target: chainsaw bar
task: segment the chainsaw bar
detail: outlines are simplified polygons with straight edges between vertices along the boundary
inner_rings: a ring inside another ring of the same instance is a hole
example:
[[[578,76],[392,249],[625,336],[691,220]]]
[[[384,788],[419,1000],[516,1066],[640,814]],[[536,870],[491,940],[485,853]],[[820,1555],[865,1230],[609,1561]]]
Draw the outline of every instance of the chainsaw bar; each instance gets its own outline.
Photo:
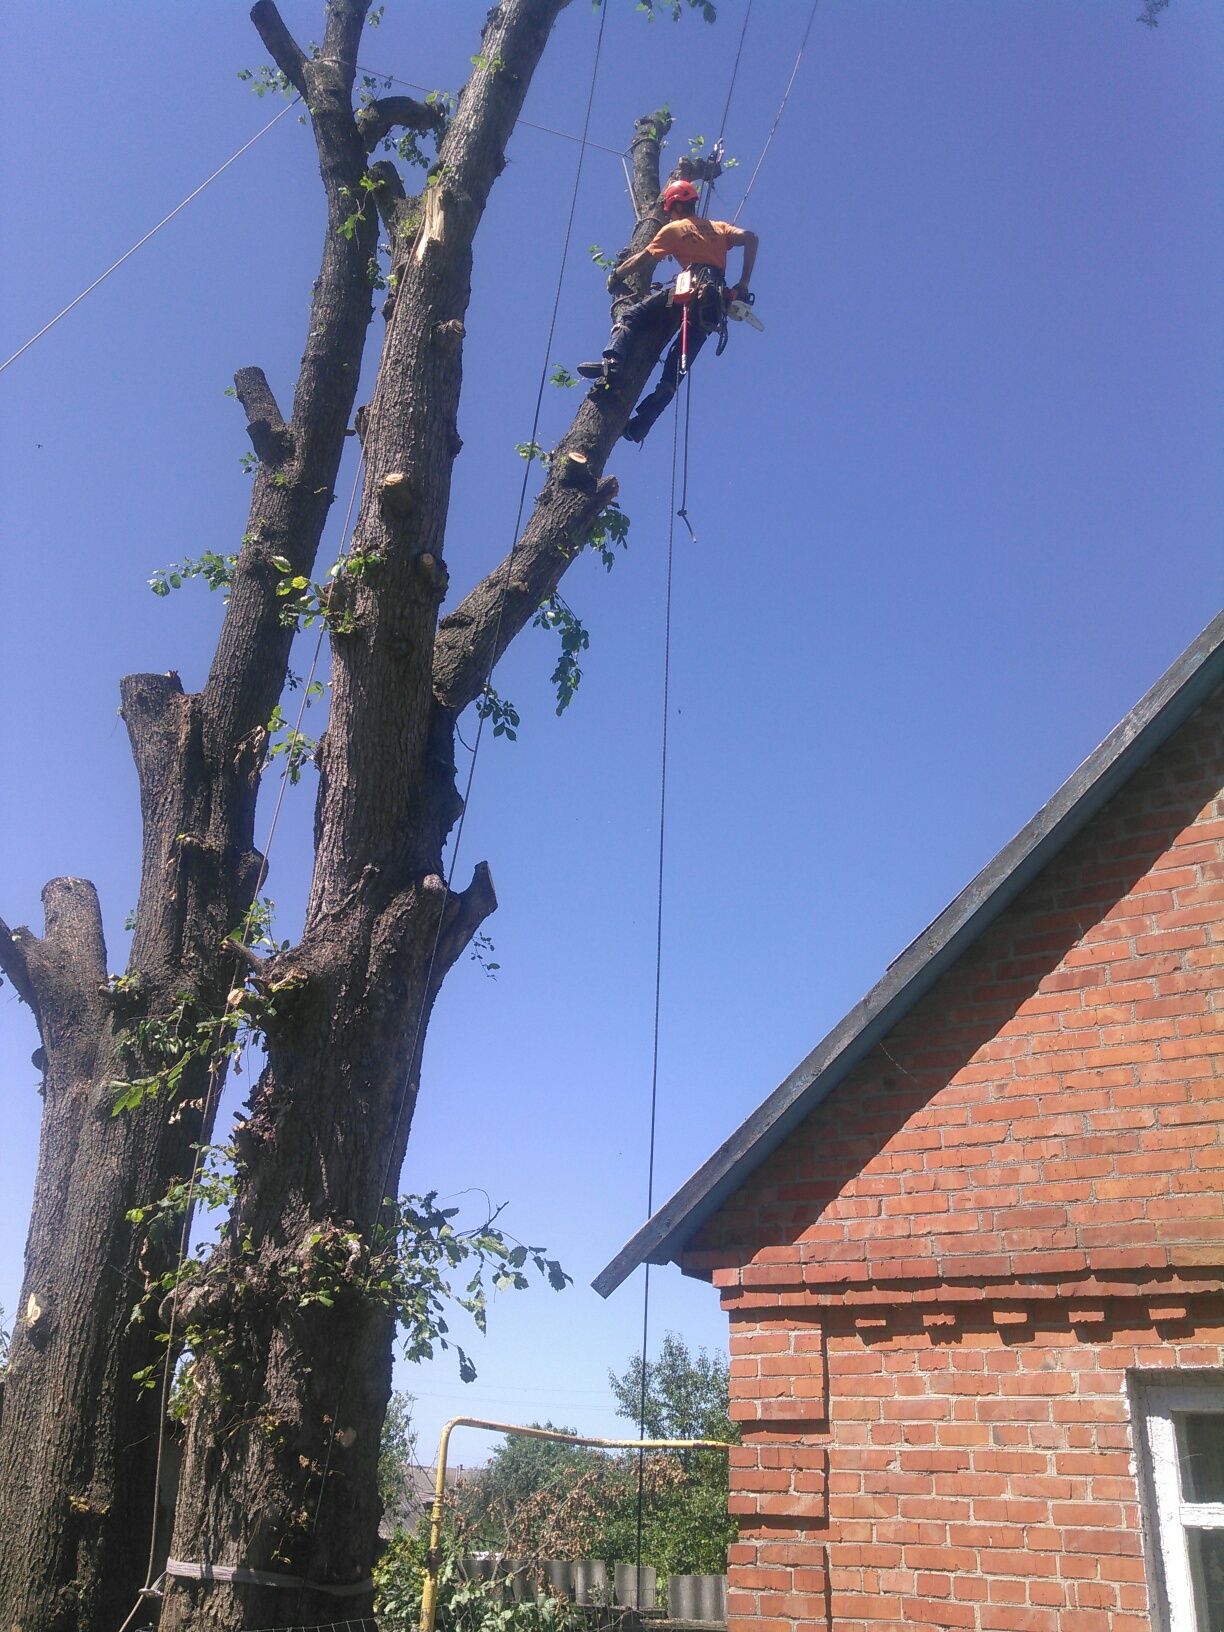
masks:
[[[765,326],[752,309],[746,302],[736,299],[729,304],[727,310],[728,318],[738,321],[746,321],[750,326],[763,333]]]

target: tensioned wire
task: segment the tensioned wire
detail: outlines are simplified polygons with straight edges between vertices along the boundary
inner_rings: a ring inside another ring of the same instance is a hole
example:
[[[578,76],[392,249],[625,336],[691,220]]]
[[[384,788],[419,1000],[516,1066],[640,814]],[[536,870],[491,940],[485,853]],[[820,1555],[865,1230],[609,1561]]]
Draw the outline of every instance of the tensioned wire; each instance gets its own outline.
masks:
[[[300,102],[301,97],[295,97],[180,202],[21,346],[0,364],[1,374],[91,293],[252,147],[282,118]]]
[[[459,857],[487,710],[479,710],[477,723],[455,838],[445,880],[445,891],[424,980],[419,1007],[383,1171],[373,1229],[382,1210],[390,1178],[398,1136],[409,1097],[440,941],[445,911]],[[602,0],[580,145],[534,409],[530,442],[536,442],[565,274],[578,202],[589,129],[610,0]],[[486,696],[496,662],[497,646],[516,554],[533,461],[526,460],[509,551],[503,575],[482,695]],[[349,1368],[345,1367],[330,1427],[318,1494],[311,1522],[311,1550],[297,1600],[298,1611],[310,1586],[308,1576],[316,1546],[319,1520],[331,1466]]]
[[[732,221],[737,221],[757,179],[773,141],[796,80],[816,14],[819,0],[812,0],[812,4],[804,31],[788,82],[762,150]]]
[[[162,218],[13,353],[0,364],[0,374],[6,370],[108,278],[243,155],[285,115],[301,102],[300,96],[290,102]],[[557,129],[520,118],[514,123],[573,142],[577,142],[623,159],[621,151]],[[358,69],[388,82],[419,90],[427,88],[389,75],[378,74],[373,69]]]

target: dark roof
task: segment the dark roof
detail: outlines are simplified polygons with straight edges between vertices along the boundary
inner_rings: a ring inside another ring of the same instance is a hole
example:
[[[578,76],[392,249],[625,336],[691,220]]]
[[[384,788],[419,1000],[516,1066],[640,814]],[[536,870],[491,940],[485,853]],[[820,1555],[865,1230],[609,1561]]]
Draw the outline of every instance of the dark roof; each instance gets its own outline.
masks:
[[[592,1283],[601,1296],[609,1295],[639,1264],[675,1261],[699,1228],[875,1046],[1058,853],[1224,680],[1224,613],[1220,614],[1013,840],[890,965],[881,980],[667,1202],[638,1231]]]

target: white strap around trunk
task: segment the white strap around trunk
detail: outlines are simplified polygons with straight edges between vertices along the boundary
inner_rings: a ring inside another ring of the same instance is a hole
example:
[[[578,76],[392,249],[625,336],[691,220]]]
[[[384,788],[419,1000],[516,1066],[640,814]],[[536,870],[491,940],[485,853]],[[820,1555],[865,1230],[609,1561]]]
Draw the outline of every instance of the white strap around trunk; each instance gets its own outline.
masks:
[[[349,1584],[337,1585],[311,1582],[282,1573],[257,1570],[246,1567],[219,1564],[187,1562],[171,1559],[165,1564],[165,1576],[181,1579],[306,1590],[336,1597],[350,1597],[372,1592],[374,1584],[372,1578]]]

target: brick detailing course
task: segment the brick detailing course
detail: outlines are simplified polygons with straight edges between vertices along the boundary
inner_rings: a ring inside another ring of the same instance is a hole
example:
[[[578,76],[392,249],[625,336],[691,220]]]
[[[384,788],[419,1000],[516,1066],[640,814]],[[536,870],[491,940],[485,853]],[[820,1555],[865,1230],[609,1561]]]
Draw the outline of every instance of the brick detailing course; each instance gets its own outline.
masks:
[[[732,1504],[742,1523],[730,1570],[731,1632],[789,1632],[798,1626],[877,1632],[886,1625],[995,1632],[1151,1632],[1127,1389],[1128,1372],[1224,1367],[1224,776],[1224,698],[1218,693],[1051,863],[873,1052],[704,1227],[683,1267],[715,1280],[731,1319],[733,1412],[745,1437],[732,1462]]]

